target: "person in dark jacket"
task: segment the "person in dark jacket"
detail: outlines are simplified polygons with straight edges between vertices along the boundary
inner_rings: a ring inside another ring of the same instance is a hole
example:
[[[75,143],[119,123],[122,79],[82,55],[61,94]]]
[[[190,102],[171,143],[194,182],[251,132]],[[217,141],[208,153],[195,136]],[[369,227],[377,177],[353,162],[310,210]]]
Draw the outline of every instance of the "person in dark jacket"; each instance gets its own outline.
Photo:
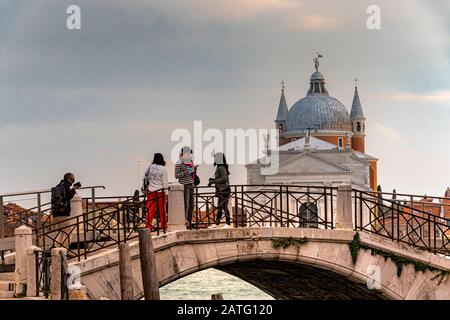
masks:
[[[211,228],[217,228],[219,225],[223,214],[225,214],[226,220],[226,225],[224,225],[224,228],[229,228],[231,223],[231,219],[230,214],[228,207],[229,198],[231,193],[229,178],[230,173],[229,170],[225,155],[222,153],[217,153],[213,156],[215,160],[214,165],[216,169],[214,178],[209,178],[209,186],[215,185],[216,191],[216,195],[218,198],[218,206],[217,204],[218,211],[215,223]]]
[[[57,187],[61,185],[64,187],[65,201],[66,202],[64,210],[52,212],[52,224],[54,224],[53,228],[58,231],[56,238],[56,246],[60,246],[62,247],[69,248],[70,242],[70,235],[67,230],[67,225],[71,222],[66,220],[70,219],[71,207],[71,201],[74,197],[78,188],[81,187],[81,183],[75,183],[75,178],[74,174],[70,173],[66,173],[60,183]]]

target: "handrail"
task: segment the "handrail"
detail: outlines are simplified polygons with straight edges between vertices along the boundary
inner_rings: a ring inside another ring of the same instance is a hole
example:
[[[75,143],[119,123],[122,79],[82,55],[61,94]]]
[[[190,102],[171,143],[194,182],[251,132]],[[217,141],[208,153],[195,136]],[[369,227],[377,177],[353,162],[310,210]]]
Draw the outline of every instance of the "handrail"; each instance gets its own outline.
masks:
[[[38,190],[22,192],[13,193],[5,194],[0,194],[0,198],[20,196],[25,195],[40,194],[51,193],[51,189],[41,189],[43,190]],[[106,189],[106,187],[102,185],[97,185],[99,186],[95,186],[81,187],[76,190],[96,189],[100,189],[100,188],[104,190]]]
[[[379,200],[382,200],[389,203],[390,204],[398,205],[404,208],[409,209],[413,212],[408,214],[411,214],[417,212],[428,215],[428,216],[442,219],[450,221],[450,218],[443,217],[439,215],[435,214],[431,212],[427,212],[420,209],[421,208],[413,207],[414,205],[415,204],[419,204],[424,206],[429,205],[450,206],[450,204],[437,203],[429,202],[423,202],[413,201],[412,204],[413,206],[408,205],[412,203],[411,202],[407,202],[407,204],[398,203],[402,202],[407,200],[398,199],[394,199],[378,198],[374,195],[371,194],[371,192],[363,191],[355,189],[352,189],[352,193],[358,192],[359,193],[373,198],[372,202],[375,203]]]
[[[425,194],[423,195],[409,194],[399,193],[383,192],[375,191],[365,191],[368,192],[381,195],[386,195],[399,196],[412,198],[411,197],[417,198],[428,199],[449,200],[450,202],[450,197],[430,196]],[[405,199],[394,199],[395,200],[399,200],[403,201]],[[392,199],[388,199],[382,198],[385,200],[392,200]],[[421,200],[417,200],[418,203]],[[359,190],[357,191],[361,191],[363,190]]]

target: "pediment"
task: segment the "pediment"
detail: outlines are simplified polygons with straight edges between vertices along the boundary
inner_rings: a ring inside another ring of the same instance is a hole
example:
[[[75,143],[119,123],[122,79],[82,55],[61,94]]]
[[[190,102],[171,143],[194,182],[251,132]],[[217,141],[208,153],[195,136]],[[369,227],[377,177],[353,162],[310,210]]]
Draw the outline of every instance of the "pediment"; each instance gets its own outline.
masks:
[[[293,175],[316,174],[347,174],[352,172],[349,169],[337,163],[328,160],[323,158],[316,154],[309,152],[305,152],[298,155],[293,156],[292,158],[280,163],[278,171],[276,174],[285,175]]]

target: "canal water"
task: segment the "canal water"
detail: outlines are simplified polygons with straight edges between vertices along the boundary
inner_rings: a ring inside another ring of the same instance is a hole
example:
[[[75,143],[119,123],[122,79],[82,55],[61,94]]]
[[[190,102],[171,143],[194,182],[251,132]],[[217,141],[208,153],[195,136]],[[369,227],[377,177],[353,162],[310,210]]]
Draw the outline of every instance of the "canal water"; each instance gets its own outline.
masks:
[[[212,294],[221,293],[225,300],[235,299],[238,300],[269,300],[273,298],[252,285],[226,273],[213,269],[208,269],[185,277],[165,286],[160,289],[160,295],[162,300],[184,300],[188,299],[195,300],[210,300]]]

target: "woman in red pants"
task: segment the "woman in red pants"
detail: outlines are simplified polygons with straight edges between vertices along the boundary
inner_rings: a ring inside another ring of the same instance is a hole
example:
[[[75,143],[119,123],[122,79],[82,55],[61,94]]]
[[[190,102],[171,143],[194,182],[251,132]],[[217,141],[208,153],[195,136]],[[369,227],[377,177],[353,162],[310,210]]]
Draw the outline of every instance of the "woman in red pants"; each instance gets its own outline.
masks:
[[[167,228],[167,219],[166,208],[168,184],[168,175],[163,155],[160,153],[155,153],[153,161],[147,170],[144,177],[144,191],[147,195],[147,201],[146,206],[147,210],[146,221],[146,228],[153,229],[153,220],[156,213],[159,213],[160,223],[160,228],[164,230]]]

